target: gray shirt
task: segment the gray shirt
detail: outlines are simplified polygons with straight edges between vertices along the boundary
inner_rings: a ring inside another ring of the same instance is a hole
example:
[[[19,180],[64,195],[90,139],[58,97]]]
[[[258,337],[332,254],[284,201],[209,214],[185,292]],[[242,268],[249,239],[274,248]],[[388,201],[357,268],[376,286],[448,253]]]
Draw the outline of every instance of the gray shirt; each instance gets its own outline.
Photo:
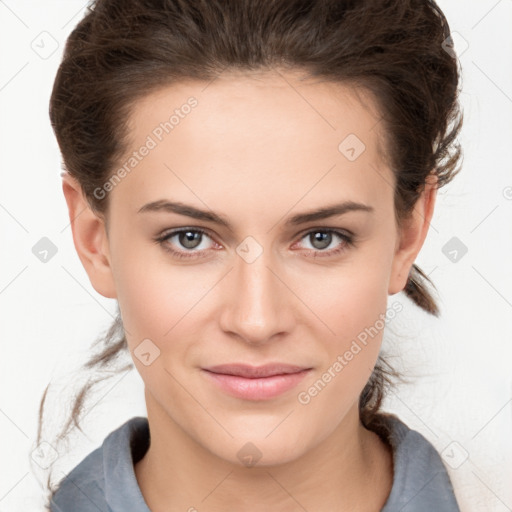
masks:
[[[108,435],[101,446],[89,454],[59,483],[59,487],[51,500],[50,512],[150,512],[138,485],[134,470],[134,464],[144,456],[149,446],[149,429],[147,417],[133,417]],[[375,429],[392,446],[394,466],[393,484],[390,494],[381,512],[460,512],[447,471],[439,455],[433,446],[422,434],[410,428],[395,415],[387,413],[382,415],[380,427]]]

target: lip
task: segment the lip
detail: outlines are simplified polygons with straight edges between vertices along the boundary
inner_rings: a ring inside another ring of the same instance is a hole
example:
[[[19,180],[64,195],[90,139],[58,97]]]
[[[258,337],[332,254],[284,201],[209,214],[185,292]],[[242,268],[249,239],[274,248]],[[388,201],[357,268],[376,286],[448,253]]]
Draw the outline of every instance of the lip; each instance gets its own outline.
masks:
[[[279,363],[273,363],[258,367],[242,364],[226,364],[203,368],[203,372],[208,379],[229,395],[248,400],[267,400],[282,394],[296,386],[309,372],[311,368]]]

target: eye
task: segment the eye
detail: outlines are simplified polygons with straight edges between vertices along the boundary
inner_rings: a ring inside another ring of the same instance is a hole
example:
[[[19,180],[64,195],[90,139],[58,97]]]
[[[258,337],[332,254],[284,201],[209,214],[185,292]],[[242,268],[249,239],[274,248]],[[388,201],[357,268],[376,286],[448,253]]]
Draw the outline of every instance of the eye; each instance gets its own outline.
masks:
[[[155,241],[161,244],[164,249],[169,252],[175,257],[180,258],[193,258],[198,257],[198,253],[208,250],[208,247],[201,247],[204,236],[210,238],[206,231],[199,228],[183,228],[178,230],[174,230],[156,238]],[[177,250],[172,248],[171,245],[177,246],[186,250]],[[170,243],[173,238],[177,239],[174,243]]]
[[[168,252],[174,257],[179,259],[194,258],[201,257],[201,253],[210,250],[212,248],[202,244],[205,238],[212,239],[206,231],[200,228],[180,228],[163,234],[154,239],[158,243]],[[307,239],[313,247],[306,252],[314,257],[324,257],[335,256],[346,250],[355,243],[353,235],[332,229],[318,228],[309,231],[299,239],[302,240]],[[339,240],[338,244],[335,244],[334,248],[325,250],[337,240]],[[218,244],[214,243],[219,247],[223,247]],[[178,250],[172,247],[178,247]]]
[[[315,257],[333,256],[339,254],[347,249],[354,244],[354,235],[331,229],[318,228],[308,231],[300,240],[306,240],[311,244],[312,248],[309,252]],[[332,245],[337,239],[342,241],[334,245],[334,248],[327,250],[325,249]]]

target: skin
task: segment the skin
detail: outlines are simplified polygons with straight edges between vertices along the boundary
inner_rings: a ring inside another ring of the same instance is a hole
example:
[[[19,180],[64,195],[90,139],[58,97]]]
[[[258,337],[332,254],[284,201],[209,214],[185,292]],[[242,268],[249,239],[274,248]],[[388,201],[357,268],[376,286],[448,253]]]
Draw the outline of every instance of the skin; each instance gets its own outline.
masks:
[[[63,175],[63,188],[72,224],[75,247],[95,290],[103,296],[117,299],[134,363],[143,380],[152,444],[143,459],[135,465],[136,477],[150,510],[283,511],[381,510],[391,490],[393,473],[391,448],[359,422],[357,401],[379,355],[383,329],[307,404],[300,404],[296,395],[312,386],[365,328],[373,325],[386,310],[388,296],[403,290],[411,267],[426,237],[436,198],[435,181],[427,183],[408,223],[398,230],[393,209],[393,176],[378,149],[383,127],[371,98],[356,94],[346,86],[304,79],[292,72],[243,75],[223,75],[211,83],[189,82],[162,88],[137,102],[131,115],[130,152],[142,145],[154,128],[193,95],[199,103],[108,195],[109,209],[105,220],[90,209],[75,179]],[[201,367],[232,362],[256,365],[279,361],[313,368],[298,386],[271,400],[249,401],[227,395],[207,380]],[[168,212],[137,213],[144,204],[161,199],[179,201],[223,216],[232,224],[232,231],[214,223]],[[373,213],[358,211],[290,227],[284,225],[290,216],[346,200],[356,201],[373,207]],[[207,232],[197,249],[187,249],[177,235],[159,245],[152,240],[170,228],[204,228]],[[341,141],[353,132],[367,148],[352,162],[337,149]],[[313,238],[314,230],[348,230],[355,234],[352,247],[335,235],[323,246]],[[250,264],[235,251],[247,236],[253,237],[263,252]],[[147,338],[161,351],[151,364],[145,366],[133,352]],[[246,467],[236,454],[250,440],[262,455],[254,467]],[[183,252],[201,251],[198,258],[179,260],[163,249],[166,245]],[[345,245],[340,254],[323,255]]]

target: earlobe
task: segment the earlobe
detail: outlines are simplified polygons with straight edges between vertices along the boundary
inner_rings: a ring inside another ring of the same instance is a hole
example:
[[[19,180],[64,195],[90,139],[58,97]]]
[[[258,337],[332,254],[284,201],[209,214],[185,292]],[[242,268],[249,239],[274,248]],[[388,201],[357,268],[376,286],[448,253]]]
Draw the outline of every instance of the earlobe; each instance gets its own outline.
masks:
[[[93,211],[85,197],[78,181],[66,171],[62,175],[62,187],[67,205],[75,249],[94,289],[103,296],[109,298],[116,298],[115,285],[111,268],[108,239],[104,220]]]
[[[433,179],[428,180],[422,193],[417,201],[410,218],[402,227],[397,243],[389,283],[388,294],[392,295],[401,291],[405,288],[409,274],[418,254],[421,249],[426,238],[434,210],[435,201],[437,194],[437,179],[434,175]]]

